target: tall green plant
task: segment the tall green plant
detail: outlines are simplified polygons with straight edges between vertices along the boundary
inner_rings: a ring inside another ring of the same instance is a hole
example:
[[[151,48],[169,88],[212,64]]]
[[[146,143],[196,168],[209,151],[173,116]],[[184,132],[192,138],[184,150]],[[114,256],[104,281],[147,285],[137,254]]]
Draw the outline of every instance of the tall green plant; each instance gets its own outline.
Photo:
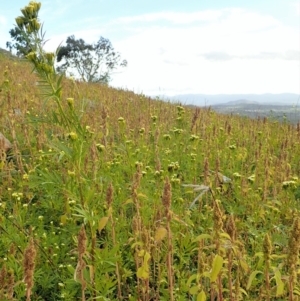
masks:
[[[16,18],[17,27],[22,33],[22,34],[29,44],[31,51],[25,56],[32,64],[34,69],[32,70],[38,75],[39,79],[38,83],[43,95],[48,99],[54,100],[57,105],[62,124],[67,128],[71,130],[72,126],[80,126],[73,123],[69,115],[68,117],[62,108],[62,86],[61,84],[63,76],[61,74],[59,77],[55,70],[55,60],[59,47],[55,53],[51,52],[47,52],[43,49],[45,42],[45,36],[42,25],[39,20],[38,15],[41,5],[42,4],[31,0],[28,6],[25,6],[21,11],[23,15]],[[70,98],[68,102],[72,109],[73,104]]]
[[[75,109],[74,99],[70,97],[64,99],[62,95],[62,85],[63,75],[57,75],[55,68],[55,59],[58,52],[46,52],[44,49],[45,39],[41,24],[38,18],[38,12],[42,4],[32,1],[26,7],[21,10],[22,16],[16,18],[17,27],[20,29],[30,44],[31,51],[25,56],[33,66],[33,72],[39,76],[38,85],[44,98],[48,106],[51,118],[47,120],[53,126],[59,127],[64,133],[61,141],[53,139],[48,141],[50,145],[54,150],[53,161],[49,167],[42,164],[36,168],[36,174],[29,177],[29,186],[33,189],[40,190],[42,186],[44,191],[48,191],[48,195],[56,195],[56,200],[50,205],[45,205],[46,210],[55,209],[62,214],[60,218],[60,222],[63,226],[72,215],[69,202],[70,197],[80,201],[76,210],[78,223],[85,222],[93,240],[96,236],[95,220],[99,219],[93,207],[89,206],[88,202],[91,197],[90,191],[85,182],[89,178],[85,163],[91,147],[89,138],[91,134],[88,129],[83,127],[80,118]],[[89,284],[83,285],[86,281],[82,278],[85,272],[85,265],[81,271],[81,279],[78,278],[82,288],[82,296],[84,296],[87,285],[95,293],[95,287],[94,276],[90,277]],[[82,267],[83,257],[86,252],[82,252],[79,262]],[[92,247],[91,254],[95,254],[95,245],[93,242]],[[63,165],[65,173],[61,173],[59,165]],[[45,214],[50,215],[50,211]]]

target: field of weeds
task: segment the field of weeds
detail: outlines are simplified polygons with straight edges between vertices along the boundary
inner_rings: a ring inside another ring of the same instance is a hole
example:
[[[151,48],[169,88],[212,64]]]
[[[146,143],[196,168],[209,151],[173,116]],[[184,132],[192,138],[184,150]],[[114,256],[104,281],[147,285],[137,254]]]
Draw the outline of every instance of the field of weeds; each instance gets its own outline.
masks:
[[[0,56],[0,131],[13,143],[10,153],[1,152],[0,173],[0,300],[183,300],[224,300],[297,300],[300,294],[299,277],[300,221],[299,211],[300,128],[286,123],[279,124],[265,119],[251,119],[217,114],[209,109],[193,109],[97,84],[88,84],[64,78],[46,77],[47,71],[38,69],[32,54],[31,61],[35,67],[35,73],[28,62]],[[58,84],[48,94],[49,82]]]

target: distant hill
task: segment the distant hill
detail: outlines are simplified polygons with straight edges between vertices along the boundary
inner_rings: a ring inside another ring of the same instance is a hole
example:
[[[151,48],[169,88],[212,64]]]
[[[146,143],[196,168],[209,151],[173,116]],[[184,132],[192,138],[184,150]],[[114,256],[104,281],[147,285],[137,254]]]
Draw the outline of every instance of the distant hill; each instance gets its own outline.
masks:
[[[291,93],[273,94],[269,93],[267,94],[219,94],[215,95],[203,94],[190,94],[176,95],[168,98],[173,101],[178,101],[184,104],[194,105],[199,106],[207,106],[218,105],[226,103],[233,102],[245,101],[249,103],[271,104],[274,105],[283,105],[287,104],[294,105],[300,104],[300,95]]]
[[[260,103],[256,101],[249,100],[243,99],[239,99],[241,100],[235,100],[224,103],[218,104],[215,105],[218,106],[229,106],[246,105],[259,105]]]
[[[276,94],[253,95],[201,95],[206,99],[206,103],[201,105],[196,100],[199,95],[191,95],[183,101],[184,97],[181,98],[181,103],[191,108],[198,107],[208,107],[217,112],[223,114],[246,116],[252,118],[266,118],[279,121],[288,121],[295,124],[300,122],[300,97],[296,94],[287,94]],[[180,101],[176,96],[172,101],[176,102]]]
[[[0,56],[2,54],[8,57],[14,58],[18,58],[16,56],[11,53],[11,52],[4,49],[0,47]]]
[[[293,123],[298,123],[300,119],[300,109],[299,105],[286,103],[287,104],[273,103],[261,103],[253,101],[243,100],[238,100],[236,101],[232,101],[225,103],[213,105],[210,106],[213,110],[219,113],[226,114],[230,114],[251,117],[249,118],[265,117],[270,118],[274,120],[282,121],[287,120]]]
[[[10,52],[0,47],[0,53],[7,54],[12,54]]]

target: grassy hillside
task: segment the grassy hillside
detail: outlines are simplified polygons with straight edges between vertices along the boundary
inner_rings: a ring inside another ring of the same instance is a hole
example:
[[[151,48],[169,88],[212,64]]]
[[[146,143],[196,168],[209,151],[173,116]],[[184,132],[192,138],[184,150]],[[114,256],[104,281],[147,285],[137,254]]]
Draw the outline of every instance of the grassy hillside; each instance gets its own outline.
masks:
[[[96,84],[89,84],[63,79],[61,111],[53,100],[43,98],[38,80],[28,63],[0,56],[0,130],[13,144],[13,150],[6,156],[2,152],[0,170],[0,300],[31,300],[38,300],[289,300],[296,300],[300,293],[299,274],[300,220],[299,215],[300,129],[288,124],[280,124],[261,119],[255,120],[236,116],[220,115],[208,109],[194,109],[154,100],[128,91],[118,90]],[[63,113],[77,124],[75,129],[62,117]]]

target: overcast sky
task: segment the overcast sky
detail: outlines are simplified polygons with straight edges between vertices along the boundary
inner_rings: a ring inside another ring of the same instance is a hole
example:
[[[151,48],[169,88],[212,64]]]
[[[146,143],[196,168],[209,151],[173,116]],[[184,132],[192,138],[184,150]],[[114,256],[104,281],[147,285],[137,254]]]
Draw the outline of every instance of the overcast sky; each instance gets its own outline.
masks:
[[[207,1],[191,0],[74,0],[43,0],[40,12],[40,18],[44,25],[48,42],[45,48],[53,50],[69,36],[74,34],[76,38],[82,38],[88,42],[95,42],[102,36],[109,39],[115,48],[128,62],[128,67],[121,72],[114,75],[111,85],[132,90],[149,95],[171,95],[193,93],[214,94],[261,93],[293,93],[300,94],[300,17],[299,0],[213,0]],[[0,47],[5,48],[10,38],[8,31],[13,28],[15,17],[21,14],[20,10],[30,1],[14,0],[12,1],[1,1],[0,20]]]

